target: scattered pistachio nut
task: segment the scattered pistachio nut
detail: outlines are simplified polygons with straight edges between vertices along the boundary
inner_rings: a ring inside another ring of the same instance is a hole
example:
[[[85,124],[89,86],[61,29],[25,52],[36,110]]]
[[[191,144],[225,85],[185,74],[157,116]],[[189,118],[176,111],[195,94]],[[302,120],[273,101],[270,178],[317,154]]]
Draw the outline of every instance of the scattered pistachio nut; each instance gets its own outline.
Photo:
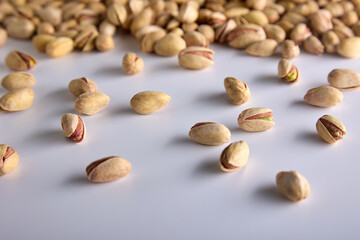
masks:
[[[289,59],[297,57],[300,53],[300,50],[299,45],[298,45],[292,40],[285,40],[281,45],[281,53],[283,58]]]
[[[249,87],[245,83],[238,79],[233,77],[229,77],[225,78],[224,83],[225,88],[229,101],[233,104],[238,105],[246,103],[250,98],[250,91]]]
[[[98,88],[95,82],[88,78],[84,77],[80,78],[79,78],[71,80],[68,86],[69,91],[76,97],[84,93],[89,92],[97,92]]]
[[[105,34],[101,34],[96,38],[95,43],[96,49],[99,51],[108,51],[114,48],[115,46],[114,41],[112,36]]]
[[[244,24],[238,26],[227,35],[227,40],[229,43],[230,47],[242,49],[257,41],[264,40],[266,39],[266,35],[264,30],[261,26],[254,24]]]
[[[46,46],[45,51],[47,55],[53,58],[55,58],[63,56],[69,53],[73,50],[74,46],[74,42],[71,38],[67,37],[60,37],[56,39],[49,41]]]
[[[304,97],[304,99],[308,104],[320,107],[331,107],[337,105],[342,102],[343,98],[343,94],[337,89],[331,86],[323,86],[315,88],[309,90]]]
[[[278,45],[277,41],[276,41],[272,39],[268,39],[259,41],[253,43],[246,48],[246,49],[247,54],[254,56],[261,57],[267,57],[271,56],[275,52]]]
[[[133,96],[130,102],[131,107],[138,113],[141,114],[150,114],[159,110],[165,106],[170,102],[171,98],[170,96],[164,93],[156,91],[143,91]]]
[[[35,58],[23,52],[19,51],[12,51],[6,56],[5,61],[6,65],[13,70],[20,71],[28,70],[34,67],[35,66],[37,62]]]
[[[284,80],[288,83],[293,83],[297,82],[300,76],[299,69],[288,60],[286,59],[281,59],[278,65],[278,77],[283,80]]]
[[[33,75],[29,73],[25,72],[14,72],[7,75],[2,79],[1,84],[6,90],[12,90],[22,88],[28,88],[34,86],[36,83],[36,81]]]
[[[311,189],[310,191],[310,186],[307,180],[304,176],[299,173],[295,171],[281,171],[283,172],[279,172],[276,176],[276,183],[281,193],[290,200],[296,202],[296,201],[300,201],[305,199],[309,196]]]
[[[213,56],[214,52],[211,49],[202,47],[189,47],[184,49],[180,52],[178,56],[179,64],[183,67],[188,69],[197,70],[203,69],[213,65]]]
[[[119,179],[128,175],[132,167],[130,162],[125,159],[121,157],[115,156],[109,156],[111,157],[106,157],[99,160],[93,162],[86,167],[86,171],[89,181],[95,183],[100,183],[111,182]]]
[[[34,46],[37,50],[41,52],[45,52],[46,51],[46,47],[49,42],[55,40],[56,38],[56,37],[51,35],[45,34],[41,34],[37,35],[32,38],[32,42]]]
[[[32,105],[34,97],[34,92],[29,88],[23,88],[19,89],[15,89],[10,91],[0,98],[0,109],[11,112],[18,111],[20,111],[28,109]]]
[[[78,143],[82,141],[85,137],[86,133],[86,130],[85,125],[82,118],[75,114],[67,113],[62,116],[61,121],[61,125],[65,136],[71,140]]]
[[[8,145],[6,144],[0,144],[0,176],[3,175],[4,175],[10,172],[17,166],[19,159],[19,155],[12,147],[8,147]]]
[[[349,69],[334,69],[329,73],[328,77],[328,81],[330,85],[342,91],[347,90],[353,90],[359,88],[360,88],[360,73],[357,72]]]
[[[102,93],[96,92],[87,92],[78,96],[75,102],[75,110],[81,114],[87,115],[91,115],[95,114],[107,106],[110,101],[110,97]]]
[[[130,53],[126,53],[123,58],[122,65],[124,72],[128,75],[133,75],[142,71],[144,67],[144,63],[142,58],[138,57],[135,53],[129,52]]]
[[[265,131],[273,127],[275,124],[273,120],[273,114],[271,109],[267,108],[260,107],[256,107],[254,108],[250,108],[243,111],[241,113],[238,118],[238,124],[240,128],[246,131],[252,132],[256,132]]]
[[[244,141],[239,141],[230,144],[223,150],[220,156],[219,163],[221,170],[228,172],[234,171],[239,169],[247,164],[249,155],[249,149],[248,144]]]
[[[324,46],[318,38],[312,35],[313,36],[308,37],[303,43],[304,50],[311,54],[318,55],[322,55],[324,51]]]
[[[74,45],[75,47],[83,52],[87,52],[92,51],[95,47],[95,40],[98,36],[99,34],[97,30],[95,29],[87,29],[82,31],[75,37],[74,41]]]
[[[189,136],[196,142],[204,145],[208,145],[212,146],[221,145],[230,141],[231,135],[229,129],[225,126],[221,124],[214,122],[199,122],[194,125],[189,132]]]
[[[340,40],[340,42],[337,46],[337,53],[341,56],[345,57],[346,58],[356,58],[360,56],[360,37],[352,37],[348,38]]]
[[[127,11],[125,7],[121,4],[114,2],[114,3],[110,5],[107,9],[107,20],[111,23],[117,26],[119,25],[123,25],[125,23],[127,16]]]
[[[330,115],[325,115],[318,119],[318,120],[316,124],[316,128],[319,135],[323,140],[330,144],[334,143],[343,138],[343,137],[346,133],[346,129],[343,123],[338,119]]]
[[[162,38],[157,41],[154,48],[156,54],[162,56],[172,56],[177,55],[182,49],[186,48],[186,44],[185,40],[178,36],[177,34],[173,33],[168,33]]]

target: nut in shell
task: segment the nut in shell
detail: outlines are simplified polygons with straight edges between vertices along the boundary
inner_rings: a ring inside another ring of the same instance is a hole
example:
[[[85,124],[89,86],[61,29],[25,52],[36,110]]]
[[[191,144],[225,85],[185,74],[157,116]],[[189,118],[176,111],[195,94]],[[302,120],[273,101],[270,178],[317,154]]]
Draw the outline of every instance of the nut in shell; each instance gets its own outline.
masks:
[[[204,145],[208,145],[212,146],[221,145],[230,141],[231,135],[229,129],[225,126],[221,124],[214,122],[199,122],[193,126],[189,132],[189,136],[196,142]]]
[[[119,179],[128,175],[132,167],[130,162],[123,158],[116,156],[110,156],[93,162],[86,167],[86,173],[90,182],[96,183],[100,183],[111,182]]]
[[[360,86],[360,73],[357,72],[349,69],[334,69],[329,73],[328,77],[328,81],[330,85],[342,91],[358,89]]]
[[[86,133],[86,130],[85,125],[81,117],[75,114],[67,113],[62,116],[61,121],[61,125],[65,136],[71,140],[78,143],[82,141],[85,137]]]
[[[13,70],[19,71],[23,71],[28,70],[32,68],[36,65],[37,62],[35,58],[23,52],[19,51],[12,51],[6,56],[5,61],[6,65]]]
[[[95,114],[107,106],[110,101],[110,97],[105,94],[97,92],[88,92],[82,94],[78,96],[75,102],[75,110],[81,114],[87,115],[91,115]]]
[[[171,98],[170,96],[164,93],[156,91],[143,91],[133,96],[130,102],[131,107],[138,113],[141,114],[150,114],[159,110],[164,107],[170,102]]]
[[[220,156],[219,163],[221,170],[228,172],[234,171],[239,169],[247,164],[249,155],[249,149],[248,144],[244,141],[240,141],[232,143],[223,150]]]
[[[316,124],[316,128],[319,135],[324,141],[331,144],[336,142],[339,140],[341,140],[346,133],[346,129],[343,123],[338,119],[332,116],[328,115],[325,115],[320,118],[319,119]]]
[[[283,59],[279,62],[278,67],[278,77],[288,83],[293,83],[297,82],[300,76],[299,69],[288,60],[287,59]]]
[[[156,54],[162,56],[173,56],[178,54],[182,49],[186,48],[186,44],[185,40],[181,38],[181,37],[174,33],[168,33],[162,38],[157,41],[154,48]]]
[[[297,45],[294,41],[290,40],[285,40],[281,45],[281,53],[283,58],[289,59],[297,57],[300,53],[300,50],[299,45]]]
[[[142,58],[138,57],[135,53],[129,52],[130,53],[126,53],[123,58],[122,65],[124,72],[128,75],[133,75],[142,71],[144,67],[144,63]]]
[[[275,52],[278,45],[277,41],[272,39],[265,39],[267,40],[263,40],[253,43],[246,48],[247,55],[248,54],[253,56],[262,57],[267,57],[271,56]]]
[[[0,98],[0,109],[11,112],[20,111],[28,109],[32,105],[34,97],[34,92],[29,88],[23,88],[19,89],[15,89],[10,91]]]
[[[276,176],[276,183],[280,191],[285,197],[294,202],[299,201],[306,199],[309,195],[311,190],[310,191],[310,186],[307,180],[304,176],[299,173],[295,171],[287,171],[289,172],[281,171],[283,172],[279,172]]]
[[[49,41],[46,45],[45,51],[47,55],[53,58],[55,58],[63,56],[69,53],[73,50],[74,46],[74,42],[71,38],[67,37],[60,37],[56,39]]]
[[[308,91],[304,97],[304,99],[308,104],[320,107],[331,107],[337,105],[342,102],[343,98],[343,95],[341,91],[331,86],[322,86],[320,87],[315,88],[308,90]]]
[[[337,53],[341,56],[347,58],[356,58],[360,56],[360,37],[349,37],[351,38],[344,39],[343,38],[337,46]]]
[[[0,144],[0,176],[3,175],[4,175],[12,171],[17,165],[19,160],[19,156],[17,152],[11,147],[7,147],[9,146],[6,144]]]
[[[84,77],[80,78],[79,78],[71,80],[68,86],[69,91],[76,97],[84,93],[89,92],[97,92],[98,88],[94,81],[93,81],[88,78]]]
[[[248,109],[242,111],[238,118],[238,124],[240,128],[246,131],[252,132],[256,132],[265,131],[273,127],[275,124],[273,120],[273,114],[271,109],[267,108],[260,107],[257,107]]]
[[[35,85],[36,81],[33,75],[29,73],[25,72],[14,72],[7,75],[2,79],[1,84],[5,89],[10,90],[18,89],[22,88],[26,88],[31,87]]]
[[[210,49],[202,47],[188,47],[180,52],[178,56],[179,64],[183,67],[188,69],[197,70],[203,69],[213,65],[213,56],[214,52]]]
[[[233,77],[229,77],[225,78],[224,83],[225,88],[229,101],[233,104],[238,105],[246,103],[250,98],[250,91],[249,87],[245,83],[238,79]]]

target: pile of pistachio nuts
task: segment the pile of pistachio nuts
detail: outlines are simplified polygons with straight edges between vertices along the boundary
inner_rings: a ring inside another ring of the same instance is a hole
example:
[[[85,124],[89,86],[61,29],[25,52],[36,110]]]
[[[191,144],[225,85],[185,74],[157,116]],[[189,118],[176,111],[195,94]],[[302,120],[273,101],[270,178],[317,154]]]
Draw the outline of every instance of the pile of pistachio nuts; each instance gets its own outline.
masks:
[[[75,50],[86,52],[95,50],[106,51],[115,48],[114,39],[117,30],[130,33],[140,42],[141,51],[166,57],[177,56],[180,66],[194,70],[204,69],[214,64],[213,58],[214,52],[208,48],[210,43],[217,42],[238,49],[244,49],[248,55],[260,57],[270,57],[280,48],[282,58],[278,65],[278,77],[288,83],[298,82],[300,74],[298,68],[288,60],[299,56],[301,49],[311,54],[335,53],[346,58],[355,58],[360,56],[360,0],[343,1],[321,0],[144,0],[80,0],[76,1],[26,0],[0,0],[0,46],[5,45],[8,37],[20,39],[31,39],[35,48],[53,58],[61,57]],[[360,88],[360,73],[347,69],[334,69],[328,76],[329,86],[322,86],[309,90],[304,97],[305,102],[318,107],[331,107],[340,103],[344,97],[341,91]],[[27,109],[32,105],[34,94],[31,88],[35,83],[35,79],[31,74],[24,72],[16,72],[3,77],[2,86],[10,91],[0,99],[0,109],[6,111],[19,111]],[[74,107],[79,114],[93,115],[105,108],[111,100],[108,95],[99,92],[95,82],[85,77],[71,80],[68,86],[70,92],[77,97]],[[131,163],[121,157],[111,156],[92,162],[85,170],[91,182],[109,182],[125,176],[131,171]],[[210,122],[199,122],[190,129],[189,136],[196,142],[206,145],[220,145],[230,142],[231,133],[228,128],[220,123]],[[276,182],[281,192],[291,200],[297,201],[307,198],[310,192],[310,186],[305,177],[294,171],[277,173]],[[274,126],[272,109],[263,107],[245,109],[238,117],[238,124],[243,130],[253,132],[266,131]],[[154,91],[145,91],[136,94],[130,101],[131,107],[139,114],[151,114],[166,106],[172,98],[165,93]],[[249,154],[249,148],[245,140],[229,144],[222,152],[219,161],[220,169],[227,172],[234,171],[246,165]],[[329,115],[324,115],[316,122],[316,128],[319,135],[325,142],[333,143],[341,139],[347,133],[344,124],[338,119]],[[74,142],[80,142],[86,137],[86,128],[83,119],[76,114],[66,113],[61,117],[61,126],[66,137]],[[230,103],[238,105],[247,102],[250,97],[250,90],[245,83],[233,77],[228,77],[223,81]],[[8,67],[16,71],[24,71],[32,68],[38,63],[31,55],[18,51],[11,51],[4,60]],[[5,144],[0,144],[0,175],[6,174],[16,167],[19,159],[18,153]],[[125,73],[131,75],[142,71],[145,62],[134,53],[127,53],[123,58],[122,65]]]

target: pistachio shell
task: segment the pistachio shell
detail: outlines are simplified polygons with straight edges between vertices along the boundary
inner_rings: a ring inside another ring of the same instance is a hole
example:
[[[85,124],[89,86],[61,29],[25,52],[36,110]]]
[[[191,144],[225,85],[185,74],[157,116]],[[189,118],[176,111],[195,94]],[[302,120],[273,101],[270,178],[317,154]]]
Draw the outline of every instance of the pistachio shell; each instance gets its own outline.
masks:
[[[36,65],[37,62],[36,59],[29,55],[23,52],[19,51],[12,51],[6,56],[5,61],[6,65],[10,68],[17,71],[21,71],[28,70],[32,68]]]
[[[267,57],[271,56],[275,52],[278,45],[277,41],[276,41],[272,39],[265,39],[267,40],[262,40],[254,43],[247,47],[246,50],[247,54],[254,56],[261,57]]]
[[[229,172],[237,170],[246,165],[248,160],[249,154],[249,149],[248,144],[244,141],[240,141],[229,144],[222,152],[219,161],[219,165],[222,171]]]
[[[299,173],[295,171],[290,171],[288,172],[279,172],[276,176],[276,181],[278,188],[283,195],[292,201],[300,201],[305,199],[309,196],[311,189],[310,191],[310,186],[307,180],[304,176]]]
[[[320,107],[331,107],[336,105],[342,102],[343,98],[343,94],[337,89],[333,87],[329,86],[322,86],[320,87],[314,88],[309,90],[304,97],[304,100],[309,104]]]
[[[130,102],[131,107],[138,113],[141,114],[150,114],[159,110],[165,106],[170,102],[171,98],[170,96],[164,93],[155,91],[144,91],[134,95]]]
[[[245,83],[238,79],[233,77],[229,77],[225,78],[224,83],[225,88],[229,101],[233,104],[239,105],[245,103],[249,100],[250,96],[250,90],[248,86]]]
[[[168,34],[163,37],[164,38],[159,39],[155,45],[155,53],[162,56],[173,56],[178,54],[182,49],[186,48],[186,42],[182,38],[177,35],[173,33],[168,33]]]
[[[14,151],[14,149],[5,144],[0,144],[0,176],[3,175],[4,175],[12,171],[17,165],[19,160],[19,156],[17,152]]]
[[[350,37],[352,38],[342,39],[337,47],[337,53],[342,56],[346,58],[356,58],[360,56],[360,37]]]
[[[192,139],[198,143],[205,145],[215,146],[216,145],[221,145],[230,141],[231,135],[229,129],[225,126],[221,124],[213,122],[201,122],[196,124],[190,129],[189,135]]]
[[[71,80],[68,86],[69,91],[76,97],[84,93],[89,92],[97,92],[98,88],[95,82],[88,78],[84,77],[80,78],[79,78]]]
[[[36,81],[33,75],[29,73],[23,72],[15,72],[7,75],[3,78],[1,84],[4,88],[8,90],[12,90],[16,89],[23,88],[31,87],[35,85]]]
[[[356,89],[360,87],[360,73],[357,72],[349,69],[334,69],[329,73],[328,77],[328,81],[330,85],[338,89],[343,91],[346,90],[351,90]]]
[[[210,66],[214,63],[213,60],[213,56],[214,52],[210,49],[202,47],[189,47],[185,49],[184,49],[179,53],[178,57],[179,63],[182,67],[195,70],[198,70],[206,68]]]
[[[317,121],[316,126],[317,131],[319,135],[322,139],[328,143],[332,144],[341,139],[346,133],[346,129],[343,123],[338,119],[332,116],[328,115],[324,115]]]
[[[272,110],[268,108],[256,107],[254,108],[247,109],[243,111],[242,111],[238,118],[238,124],[240,128],[247,131],[254,132],[265,131],[271,128],[275,125],[273,118]]]
[[[83,114],[87,115],[91,115],[95,114],[104,108],[110,102],[110,98],[106,95],[102,93],[96,92],[88,92],[80,95],[78,97],[75,102],[75,110],[80,113]]]
[[[65,136],[67,137],[71,140],[75,142],[80,142],[84,139],[86,134],[86,130],[85,125],[82,119],[82,118],[75,114],[74,114],[67,113],[62,116],[61,121],[61,125]]]
[[[74,44],[73,40],[71,38],[65,37],[60,37],[56,39],[49,42],[48,43],[45,50],[48,56],[55,58],[63,56],[69,53],[73,50]]]
[[[45,34],[41,34],[33,37],[32,40],[34,46],[37,50],[41,52],[45,52],[46,51],[46,47],[47,43],[51,41],[56,39],[56,37],[49,35]]]
[[[12,112],[15,111],[19,111],[27,109],[32,105],[34,97],[34,92],[29,88],[23,88],[19,89],[11,90],[0,99],[0,108],[6,111]]]

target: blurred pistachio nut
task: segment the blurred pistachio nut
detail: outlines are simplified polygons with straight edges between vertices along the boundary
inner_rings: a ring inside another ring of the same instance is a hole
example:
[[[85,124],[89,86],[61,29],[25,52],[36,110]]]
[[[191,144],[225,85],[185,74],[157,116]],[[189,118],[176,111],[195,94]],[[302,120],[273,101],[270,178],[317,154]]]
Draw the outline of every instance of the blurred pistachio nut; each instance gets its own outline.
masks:
[[[19,51],[12,51],[6,56],[5,61],[6,65],[13,70],[20,71],[28,70],[32,68],[36,65],[37,62],[36,59],[29,55],[23,52]]]
[[[157,41],[162,38],[166,35],[166,32],[164,31],[157,31],[155,32],[151,32],[147,34],[144,36],[143,37],[141,41],[141,49],[143,52],[147,52],[149,53],[154,51],[154,47]]]
[[[194,31],[190,32],[186,32],[183,36],[184,39],[186,43],[187,48],[188,47],[193,46],[204,47],[208,47],[209,43],[206,37],[202,34],[198,32]]]
[[[360,73],[357,72],[349,69],[334,69],[329,73],[328,77],[328,81],[330,85],[342,91],[347,90],[351,90],[356,89],[360,87]]]
[[[7,32],[2,28],[0,26],[0,46],[2,46],[6,43],[8,36]]]
[[[74,43],[72,39],[67,37],[59,37],[59,38],[49,41],[46,46],[45,51],[47,55],[53,58],[55,58],[63,56],[69,53],[73,50],[74,46]]]
[[[38,35],[37,35],[32,38],[32,42],[34,46],[37,50],[41,52],[45,52],[46,50],[46,45],[51,41],[56,39],[57,38],[51,35],[44,34],[40,34]]]
[[[36,81],[33,75],[29,73],[23,72],[14,72],[7,75],[2,79],[1,84],[4,88],[8,90],[12,90],[22,88],[27,88],[31,87],[35,85]]]
[[[337,46],[340,42],[340,40],[337,34],[333,31],[328,31],[322,35],[321,40],[324,46],[327,53],[332,53],[336,52],[336,48]]]
[[[50,6],[48,7],[41,8],[36,11],[37,15],[39,16],[41,20],[45,22],[49,22],[51,25],[55,26],[61,23],[62,19],[62,12],[59,8],[51,7]]]
[[[256,24],[263,27],[270,23],[267,17],[264,13],[264,12],[256,10],[251,10],[253,11],[250,11],[244,15],[242,16],[247,22],[252,24]]]
[[[346,129],[343,123],[338,119],[332,116],[328,115],[325,115],[320,118],[319,119],[316,124],[316,128],[319,135],[323,140],[330,144],[334,143],[343,138],[343,137],[346,133]]]
[[[19,156],[17,152],[11,147],[7,147],[9,146],[6,144],[0,144],[0,176],[3,175],[4,175],[12,171],[17,165],[19,160]]]
[[[55,29],[54,26],[47,22],[43,22],[39,24],[38,24],[36,28],[36,33],[39,34],[46,34],[51,35],[55,33]]]
[[[95,29],[89,29],[81,32],[75,37],[74,42],[74,46],[80,50],[84,52],[87,52],[93,50],[95,46],[95,40],[99,34],[97,30]]]
[[[250,98],[250,90],[248,86],[245,83],[238,79],[233,77],[229,77],[225,78],[224,83],[225,88],[229,101],[233,104],[238,105],[246,103]]]
[[[284,171],[280,172],[276,175],[276,183],[278,188],[283,195],[290,200],[296,202],[296,201],[300,201],[305,199],[309,196],[311,189],[310,191],[310,186],[307,180],[304,176],[299,173],[295,171],[291,171],[287,172]]]
[[[164,93],[156,91],[143,91],[133,96],[130,102],[131,107],[138,113],[143,115],[150,114],[159,110],[164,107],[170,102],[171,98],[170,96]]]
[[[25,19],[18,19],[20,20],[12,21],[6,25],[6,29],[9,36],[14,38],[23,39],[30,39],[35,32],[35,27],[34,23],[29,20]]]
[[[286,33],[284,30],[284,29],[277,25],[271,24],[269,24],[264,27],[264,30],[268,39],[273,39],[277,41],[278,43],[282,43],[285,39],[286,37]]]
[[[309,28],[307,27],[305,23],[300,23],[294,27],[291,32],[290,35],[291,40],[293,40],[296,44],[301,45],[302,42],[306,39],[311,36],[311,32]]]
[[[20,89],[15,89],[10,91],[0,98],[0,109],[11,112],[18,111],[20,111],[28,109],[32,105],[34,97],[34,92],[29,88],[22,88]]]
[[[249,153],[249,149],[248,144],[244,141],[240,141],[229,144],[224,150],[223,150],[220,156],[219,163],[219,165],[222,171],[229,172],[237,170],[246,165],[248,161]]]
[[[124,72],[128,75],[132,75],[138,73],[142,71],[144,67],[144,63],[142,58],[138,57],[135,53],[129,52],[130,53],[126,53],[123,58],[122,65]]]
[[[236,20],[230,19],[224,23],[217,28],[216,27],[215,34],[215,40],[220,43],[224,43],[226,40],[227,35],[238,26],[237,25],[235,21]]]
[[[146,26],[153,24],[153,23],[155,19],[155,14],[153,10],[149,7],[143,9],[139,14],[135,15],[131,22],[129,27],[132,34],[134,34],[140,29]]]
[[[188,3],[186,3],[182,5],[179,11],[178,20],[183,23],[192,23],[196,21],[198,17],[198,9],[196,8],[192,5]]]
[[[84,77],[80,78],[79,78],[71,80],[68,86],[69,91],[76,97],[84,93],[89,92],[97,92],[98,88],[95,82],[88,78]]]
[[[188,47],[180,52],[178,56],[179,62],[180,65],[185,68],[189,69],[198,70],[206,68],[210,66],[214,63],[213,60],[213,56],[214,52],[210,49],[202,47]]]
[[[308,90],[308,91],[304,97],[304,99],[308,104],[320,107],[331,107],[337,105],[342,102],[343,98],[343,95],[340,90],[337,89],[331,86],[323,86],[315,88]]]
[[[174,33],[169,33],[157,41],[154,48],[155,52],[157,55],[166,56],[172,56],[176,55],[182,50],[187,47],[186,46],[186,41]]]
[[[227,36],[227,41],[229,42],[229,46],[236,48],[242,49],[257,41],[264,40],[266,39],[266,35],[265,32],[261,26],[253,24],[242,24],[244,25],[240,25],[230,32]]]
[[[122,4],[116,3],[114,1],[114,3],[110,5],[107,9],[107,20],[111,23],[117,26],[122,25],[125,23],[127,17],[127,13],[126,9]]]
[[[192,127],[189,133],[189,136],[196,142],[205,145],[215,146],[216,145],[221,145],[230,141],[231,135],[229,129],[225,126],[221,124],[213,122],[199,122]]]
[[[318,55],[322,55],[324,51],[324,46],[318,38],[314,36],[310,36],[303,42],[303,46],[305,50],[306,51],[311,54]]]
[[[130,162],[123,158],[115,156],[109,156],[111,157],[106,157],[99,160],[93,162],[86,167],[86,171],[89,181],[95,183],[100,183],[111,182],[119,179],[128,175],[131,170],[131,166]]]
[[[198,27],[197,31],[201,33],[208,39],[209,43],[210,43],[214,42],[215,34],[215,33],[213,29],[210,25],[206,25],[205,24],[198,26]]]
[[[309,16],[310,24],[312,30],[318,34],[322,34],[329,30],[331,30],[333,27],[333,23],[332,25],[331,18],[332,18],[331,14],[328,10],[322,9],[313,14]]]
[[[275,124],[273,120],[273,115],[272,110],[268,108],[256,107],[252,108],[242,111],[238,118],[238,124],[240,128],[246,131],[252,132],[256,132],[265,131],[273,127]]]
[[[298,45],[292,40],[285,40],[281,45],[281,53],[283,58],[289,59],[297,57],[300,53],[300,50],[299,45]]]
[[[111,35],[103,34],[101,34],[96,38],[95,43],[96,49],[99,51],[108,51],[114,48],[115,46],[113,38]]]
[[[85,137],[86,133],[86,130],[85,125],[81,117],[75,114],[67,113],[62,116],[61,121],[61,125],[65,136],[71,140],[78,143],[82,141]]]
[[[284,80],[288,83],[293,83],[297,82],[300,76],[299,69],[288,60],[286,59],[281,59],[278,65],[278,77],[283,80]]]
[[[136,31],[134,35],[137,40],[141,41],[144,36],[150,33],[155,32],[161,32],[166,33],[166,31],[162,28],[156,25],[149,25],[142,28],[137,31]]]
[[[350,37],[352,38],[342,39],[337,47],[337,53],[341,56],[347,58],[356,58],[360,56],[360,37]]]
[[[267,57],[271,56],[275,52],[278,45],[277,41],[276,41],[272,39],[265,39],[267,40],[263,40],[253,43],[246,48],[247,55],[248,54],[253,56],[262,57]]]
[[[100,34],[106,34],[112,36],[116,33],[116,29],[115,25],[106,20],[105,20],[101,22],[99,26],[99,30]]]
[[[74,29],[68,29],[70,30],[58,31],[53,35],[56,37],[67,37],[71,39],[73,39],[78,35],[79,31]]]
[[[95,114],[107,106],[110,101],[110,97],[102,93],[96,92],[88,92],[82,94],[78,96],[75,102],[75,110],[81,114],[87,115],[91,115]]]

